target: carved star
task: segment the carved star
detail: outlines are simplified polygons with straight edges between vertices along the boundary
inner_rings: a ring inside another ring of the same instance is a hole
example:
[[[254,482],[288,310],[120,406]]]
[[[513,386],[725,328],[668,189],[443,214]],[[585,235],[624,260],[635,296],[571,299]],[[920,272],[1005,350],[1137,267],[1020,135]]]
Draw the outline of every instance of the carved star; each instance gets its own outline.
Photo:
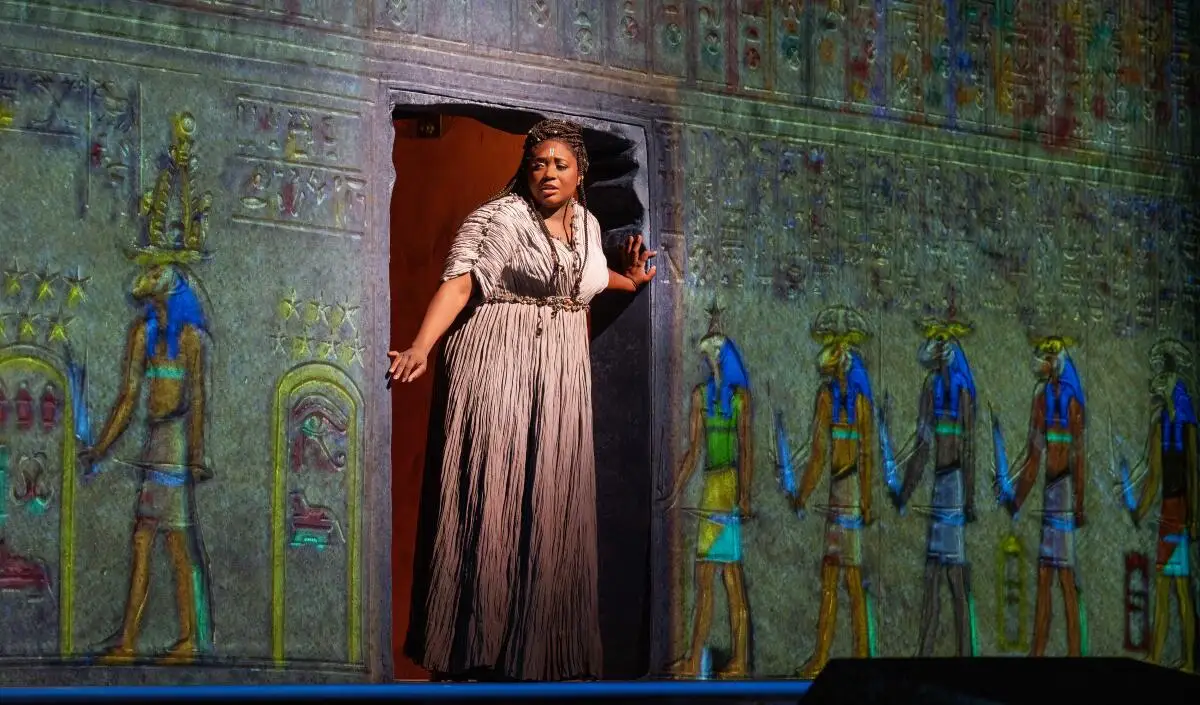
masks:
[[[346,319],[346,313],[344,305],[339,302],[329,307],[327,319],[331,332],[337,333]]]
[[[287,348],[288,336],[281,331],[271,334],[270,338],[274,343],[274,348],[273,352],[286,354]]]
[[[316,356],[321,359],[331,360],[336,359],[336,353],[338,342],[336,335],[331,335],[317,344]]]
[[[23,342],[33,342],[37,336],[36,320],[40,317],[36,314],[22,313],[18,315],[18,322],[17,326],[18,332],[18,339]]]
[[[341,316],[344,322],[348,323],[353,331],[358,332],[357,318],[360,307],[350,305],[349,301],[336,304],[341,312]]]
[[[69,307],[73,307],[87,300],[86,292],[84,288],[90,281],[91,277],[84,277],[78,267],[74,276],[67,276],[68,290],[65,304]]]
[[[314,326],[324,318],[328,307],[317,299],[306,302],[303,317],[303,322],[308,326]]]
[[[35,285],[35,300],[39,302],[55,297],[53,284],[59,275],[53,274],[44,269],[41,273],[35,275],[36,284]]]
[[[293,289],[289,296],[285,297],[279,302],[278,311],[279,318],[285,322],[289,320],[293,317],[298,317],[298,298],[295,290]]]
[[[66,316],[60,311],[58,315],[48,319],[48,326],[47,339],[48,343],[61,342],[66,343],[68,340],[68,326],[75,321],[73,317]]]
[[[6,296],[13,297],[19,296],[22,290],[22,281],[28,274],[26,271],[22,270],[18,262],[14,261],[12,266],[4,272],[4,291]]]
[[[303,359],[309,356],[311,351],[311,338],[307,336],[297,336],[292,339],[292,349],[291,347],[292,356],[297,359]]]
[[[349,365],[356,363],[365,369],[365,360],[364,355],[366,347],[362,345],[357,338],[351,348],[352,352]]]
[[[707,310],[709,318],[709,328],[710,332],[717,332],[721,330],[722,326],[722,317],[723,311],[719,306],[715,300],[713,302]]]
[[[355,354],[353,346],[344,342],[337,345],[337,358],[344,366],[349,366],[354,358]]]

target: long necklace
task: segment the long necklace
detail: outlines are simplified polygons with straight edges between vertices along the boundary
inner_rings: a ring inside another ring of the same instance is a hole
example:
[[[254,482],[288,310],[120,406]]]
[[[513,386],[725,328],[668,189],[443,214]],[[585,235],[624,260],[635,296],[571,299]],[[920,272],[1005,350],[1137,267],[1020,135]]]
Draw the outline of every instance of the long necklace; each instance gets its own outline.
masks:
[[[575,213],[573,209],[578,206],[573,198],[569,204],[572,209],[571,227],[572,231],[572,236],[569,248],[572,254],[576,273],[575,281],[572,288],[572,298],[578,300],[580,293],[583,274],[583,264],[587,259],[589,244],[586,231],[586,219],[585,221],[584,244],[582,258],[577,246],[578,234],[575,228]],[[525,201],[533,219],[537,222],[547,240],[551,253],[554,265],[553,277],[557,277],[563,269],[557,250],[555,239],[546,225],[545,221],[529,201]]]

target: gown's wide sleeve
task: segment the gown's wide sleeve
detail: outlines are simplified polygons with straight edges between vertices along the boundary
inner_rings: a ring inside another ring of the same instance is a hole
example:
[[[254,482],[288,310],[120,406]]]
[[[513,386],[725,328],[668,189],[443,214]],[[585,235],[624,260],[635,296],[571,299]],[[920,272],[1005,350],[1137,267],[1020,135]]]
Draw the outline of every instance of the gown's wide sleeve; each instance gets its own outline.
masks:
[[[465,220],[458,231],[452,244],[442,275],[442,281],[447,281],[466,273],[471,273],[485,299],[493,294],[511,258],[514,245],[514,232],[511,209],[505,207],[505,199],[484,205],[472,212]]]

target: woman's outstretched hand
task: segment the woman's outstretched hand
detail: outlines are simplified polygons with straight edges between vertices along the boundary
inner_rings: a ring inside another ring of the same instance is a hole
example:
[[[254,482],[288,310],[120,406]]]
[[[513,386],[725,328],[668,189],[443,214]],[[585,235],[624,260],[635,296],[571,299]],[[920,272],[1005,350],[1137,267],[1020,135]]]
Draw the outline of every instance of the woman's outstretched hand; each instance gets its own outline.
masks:
[[[651,280],[656,275],[656,267],[651,265],[647,271],[646,266],[650,259],[656,256],[657,252],[649,249],[643,249],[643,236],[639,235],[629,237],[624,248],[622,248],[622,274],[631,280],[636,287],[640,287]]]
[[[402,383],[410,382],[418,378],[425,372],[427,365],[427,353],[417,348],[410,348],[402,352],[389,351],[388,356],[392,361],[389,367],[389,372],[392,380],[398,380]]]

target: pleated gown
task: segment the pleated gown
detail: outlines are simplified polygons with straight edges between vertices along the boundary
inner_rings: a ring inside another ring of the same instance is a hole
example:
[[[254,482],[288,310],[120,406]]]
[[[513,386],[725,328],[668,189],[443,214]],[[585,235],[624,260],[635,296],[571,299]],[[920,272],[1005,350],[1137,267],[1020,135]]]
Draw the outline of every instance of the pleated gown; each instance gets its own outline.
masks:
[[[425,477],[438,479],[438,491],[425,497],[438,505],[425,595],[414,593],[414,619],[424,621],[409,633],[408,651],[427,669],[447,674],[482,669],[520,680],[553,680],[601,675],[601,650],[597,594],[597,546],[589,342],[586,311],[555,310],[544,301],[570,295],[579,270],[569,244],[549,241],[522,200],[511,195],[481,206],[467,218],[454,239],[442,280],[471,272],[479,291],[444,342],[439,396],[431,417],[431,440]],[[596,218],[576,204],[573,226],[583,274],[578,300],[586,303],[606,287],[608,274]],[[556,248],[561,270],[556,277],[551,247]],[[584,258],[585,219],[588,247]]]

